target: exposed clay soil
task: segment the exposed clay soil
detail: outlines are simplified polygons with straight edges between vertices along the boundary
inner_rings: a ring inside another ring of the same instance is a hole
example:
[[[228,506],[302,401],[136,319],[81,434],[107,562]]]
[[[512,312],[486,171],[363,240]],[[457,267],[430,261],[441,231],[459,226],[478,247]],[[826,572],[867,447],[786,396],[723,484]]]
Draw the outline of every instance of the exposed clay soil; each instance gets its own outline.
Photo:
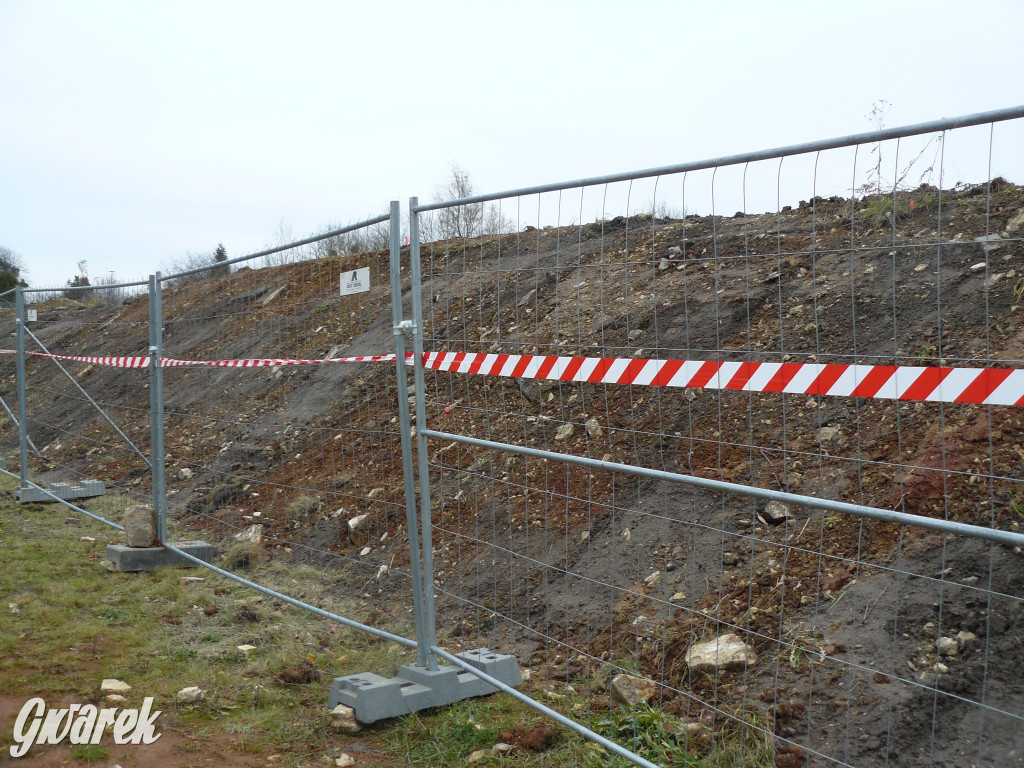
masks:
[[[515,652],[532,670],[531,689],[588,688],[598,709],[608,700],[598,673],[603,659],[629,660],[664,686],[659,704],[718,733],[736,712],[751,711],[779,737],[779,765],[1024,765],[1021,633],[1024,558],[1009,547],[797,507],[777,526],[764,521],[764,502],[661,481],[575,467],[431,440],[439,628],[444,642]],[[1019,367],[1024,330],[1019,309],[1024,263],[1020,230],[993,246],[974,239],[1003,231],[1024,207],[1022,190],[1000,181],[943,193],[921,187],[894,227],[877,200],[818,199],[776,214],[670,220],[645,217],[424,246],[425,346],[449,351],[734,360]],[[527,382],[428,372],[427,417],[435,429],[680,473],[1017,531],[1019,487],[1024,474],[1024,417],[1017,408],[784,395]],[[273,556],[299,558],[329,567],[338,584],[363,594],[370,623],[409,612],[408,562],[394,364],[244,370],[166,369],[168,473],[174,522],[182,536],[224,539],[258,522]],[[180,358],[321,357],[393,351],[385,258],[380,253],[246,271],[164,291],[166,355]],[[149,482],[145,469],[64,385],[47,361],[30,362],[32,434],[55,478],[69,466],[145,497]],[[54,352],[83,355],[145,354],[147,306],[143,296],[124,306],[84,308],[66,300],[41,309],[36,333]],[[69,364],[85,388],[112,405],[127,434],[147,450],[147,373]],[[728,631],[739,633],[758,652],[759,662],[743,672],[696,679],[681,660],[691,642]],[[377,289],[352,300],[334,296],[341,272],[369,264]],[[954,658],[935,658],[935,637],[971,633]],[[347,520],[368,513],[361,536],[349,538]],[[4,399],[14,391],[11,373],[2,380]]]

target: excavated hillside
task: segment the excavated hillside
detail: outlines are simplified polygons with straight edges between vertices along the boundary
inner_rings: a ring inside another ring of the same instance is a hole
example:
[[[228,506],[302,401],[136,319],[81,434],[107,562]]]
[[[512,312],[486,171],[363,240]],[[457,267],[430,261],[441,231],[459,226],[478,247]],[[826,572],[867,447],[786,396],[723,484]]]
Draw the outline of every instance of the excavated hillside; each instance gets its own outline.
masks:
[[[962,764],[964,748],[986,765],[1024,746],[1013,716],[1021,717],[1024,562],[1012,548],[801,507],[768,511],[763,500],[430,440],[440,637],[446,644],[514,651],[533,671],[531,685],[548,690],[567,683],[602,693],[601,661],[623,661],[663,684],[658,703],[716,733],[733,713],[753,713],[774,732],[816,753],[853,764]],[[646,216],[423,245],[426,348],[439,351],[768,362],[1020,367],[1024,337],[1019,303],[1024,292],[1024,191],[997,179],[992,184],[941,192],[927,187],[890,197],[816,199],[777,213],[663,219]],[[428,426],[469,436],[1009,530],[1018,530],[1024,469],[1024,420],[1019,408],[781,394],[546,382],[427,371]],[[271,556],[317,562],[340,587],[360,590],[371,622],[407,615],[410,600],[395,363],[165,369],[169,502],[175,535],[230,542],[256,525]],[[393,352],[387,255],[378,252],[251,269],[164,288],[164,354],[183,360],[335,357]],[[47,359],[29,361],[29,408],[35,478],[100,477],[127,495],[146,497],[149,471]],[[143,295],[116,305],[60,299],[39,305],[33,331],[54,354],[146,355],[148,299]],[[148,372],[67,361],[68,369],[148,454]],[[695,677],[682,660],[691,643],[729,631],[740,634],[761,660],[742,673]],[[374,289],[354,297],[336,295],[343,272],[369,265]],[[935,636],[974,634],[955,658],[936,658]],[[0,384],[5,402],[14,403],[14,365],[8,364]],[[8,424],[4,434],[9,464],[16,439]],[[408,317],[409,275],[403,267],[403,296]]]

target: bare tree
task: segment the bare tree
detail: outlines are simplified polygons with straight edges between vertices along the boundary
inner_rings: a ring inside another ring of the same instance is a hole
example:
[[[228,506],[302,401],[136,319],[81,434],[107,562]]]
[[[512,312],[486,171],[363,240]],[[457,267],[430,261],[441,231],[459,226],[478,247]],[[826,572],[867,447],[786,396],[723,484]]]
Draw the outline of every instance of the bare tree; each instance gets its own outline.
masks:
[[[445,239],[456,238],[463,239],[475,237],[481,233],[484,214],[484,206],[480,203],[447,207],[437,210],[426,224],[425,233],[429,239]],[[433,202],[445,202],[473,196],[474,190],[468,172],[459,167],[455,162],[451,164],[451,176],[447,182],[436,188],[433,197]]]
[[[0,272],[6,272],[12,275],[17,279],[21,277],[21,273],[25,270],[23,259],[20,255],[8,247],[0,246]]]

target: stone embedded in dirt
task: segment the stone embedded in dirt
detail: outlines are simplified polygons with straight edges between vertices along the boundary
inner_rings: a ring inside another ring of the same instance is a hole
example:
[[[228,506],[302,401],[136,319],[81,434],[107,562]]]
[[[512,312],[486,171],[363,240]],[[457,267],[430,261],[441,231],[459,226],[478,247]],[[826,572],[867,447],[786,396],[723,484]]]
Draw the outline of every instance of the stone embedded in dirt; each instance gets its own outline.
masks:
[[[514,745],[500,741],[491,746],[490,751],[495,754],[501,754],[506,753],[512,751],[515,747]]]
[[[723,552],[723,564],[728,567],[735,566],[739,562],[739,558],[737,554],[732,552]]]
[[[362,514],[349,519],[348,522],[349,540],[353,546],[365,546],[368,540],[368,528],[369,514]]]
[[[658,268],[661,271],[665,271],[669,269],[671,264],[668,258],[662,258],[659,263]]]
[[[124,705],[127,701],[126,697],[122,695],[118,694],[109,694],[105,697],[105,701],[109,704],[115,707]]]
[[[839,427],[833,426],[822,426],[819,431],[819,442],[825,442],[833,440],[840,434],[841,430]]]
[[[177,470],[176,476],[178,480],[183,481],[193,478],[193,470],[187,467],[184,467]]]
[[[651,681],[628,674],[620,674],[613,677],[610,683],[609,688],[613,702],[619,703],[628,706],[634,706],[645,703],[659,695],[659,686]]]
[[[984,252],[987,254],[999,249],[1002,245],[1002,236],[998,233],[991,234],[974,238],[974,242],[980,243]]]
[[[492,747],[492,751],[509,751],[515,747],[520,747],[535,752],[545,751],[555,743],[558,733],[558,728],[555,724],[547,722],[541,722],[528,729],[519,726],[501,731],[497,735],[499,742]],[[499,745],[503,745],[506,749],[498,750]]]
[[[81,536],[80,541],[87,543],[95,543],[96,541],[97,540],[93,537],[89,536]]]
[[[792,517],[788,506],[782,502],[773,500],[768,503],[760,516],[766,524],[778,525],[783,523]]]
[[[197,686],[191,686],[182,689],[177,693],[176,698],[177,703],[188,704],[197,703],[205,698],[206,691]]]
[[[192,584],[205,582],[205,577],[186,576],[179,579],[180,585],[186,586]]]
[[[603,434],[603,430],[596,417],[592,417],[587,420],[585,425],[586,427],[587,434],[590,438],[595,439],[601,438]]]
[[[937,643],[938,655],[950,657],[958,655],[960,647],[960,645],[956,639],[943,636],[938,639]]]
[[[532,301],[537,297],[537,289],[532,289],[521,298],[519,300],[517,303],[517,307],[523,307],[528,304]]]
[[[126,543],[128,547],[137,548],[144,548],[153,546],[156,538],[156,517],[153,508],[145,505],[132,505],[126,510],[124,523]]]
[[[236,541],[248,543],[261,543],[264,529],[262,524],[255,524],[233,536]]]
[[[131,691],[132,687],[123,681],[116,679],[104,679],[101,684],[101,693],[108,694],[125,694]]]
[[[469,764],[477,762],[487,757],[489,753],[488,750],[481,749],[471,752],[467,759],[467,763]]]
[[[556,430],[555,437],[556,440],[563,440],[569,438],[573,433],[574,428],[572,423],[565,423]]]
[[[958,643],[961,649],[965,649],[976,641],[977,637],[974,633],[967,631],[959,631],[956,637]]]
[[[356,719],[354,709],[342,704],[340,704],[331,710],[332,726],[334,729],[348,733],[357,733],[363,728]]]
[[[342,752],[335,760],[335,765],[339,768],[347,768],[356,764],[355,758],[346,753]]]
[[[288,287],[286,286],[281,286],[273,291],[267,296],[263,299],[261,303],[263,307],[267,307],[271,303]]]
[[[1011,234],[1024,227],[1024,212],[1023,210],[1009,220],[1005,228],[1006,232]]]
[[[253,645],[249,644],[244,644],[236,646],[238,651],[242,652],[246,656],[250,655],[256,651],[257,647]]]
[[[717,669],[724,670],[740,670],[748,666],[753,666],[757,660],[756,653],[735,634],[729,633],[712,640],[696,644],[690,647],[685,654],[684,660],[692,672],[712,672]]]

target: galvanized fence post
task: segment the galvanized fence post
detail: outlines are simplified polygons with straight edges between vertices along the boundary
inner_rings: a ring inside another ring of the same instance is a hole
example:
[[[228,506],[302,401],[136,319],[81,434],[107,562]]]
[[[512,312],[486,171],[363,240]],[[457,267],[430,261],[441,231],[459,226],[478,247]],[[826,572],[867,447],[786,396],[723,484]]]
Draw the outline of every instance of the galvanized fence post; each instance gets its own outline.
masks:
[[[410,555],[410,572],[412,585],[417,643],[417,662],[420,667],[427,667],[430,644],[425,641],[426,636],[423,597],[424,589],[420,565],[421,558],[416,501],[415,481],[406,362],[406,342],[404,334],[412,325],[404,319],[402,301],[400,240],[401,211],[399,201],[392,201],[390,205],[390,261],[391,300],[395,351],[400,435],[405,489],[406,515]]]
[[[19,418],[20,476],[20,487],[27,487],[29,482],[26,386],[25,335],[25,308],[23,287],[19,285],[15,288],[16,302],[17,390]]]
[[[167,540],[166,487],[164,445],[164,412],[163,371],[160,363],[162,356],[162,323],[161,278],[159,272],[149,278],[149,345],[151,432],[151,452],[153,505],[157,521],[157,540],[161,546]]]
[[[409,253],[411,286],[414,382],[416,417],[418,471],[420,490],[420,510],[421,544],[423,551],[423,569],[425,624],[422,640],[430,650],[428,656],[429,669],[434,670],[438,668],[437,656],[433,649],[436,644],[436,621],[434,605],[434,579],[432,533],[432,519],[429,463],[426,438],[425,385],[423,362],[424,350],[420,255],[420,228],[417,196],[409,199],[410,221],[410,249]]]

